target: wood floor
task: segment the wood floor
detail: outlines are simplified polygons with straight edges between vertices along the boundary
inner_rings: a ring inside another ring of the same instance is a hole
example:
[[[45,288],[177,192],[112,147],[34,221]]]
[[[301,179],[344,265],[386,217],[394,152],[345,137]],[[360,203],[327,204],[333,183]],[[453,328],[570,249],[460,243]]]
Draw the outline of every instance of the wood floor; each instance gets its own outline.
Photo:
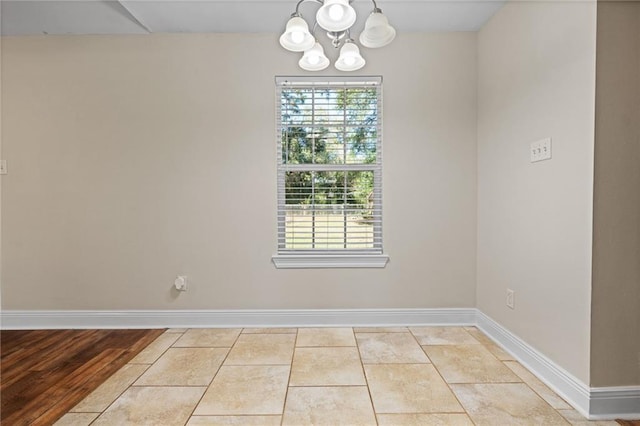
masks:
[[[1,378],[0,391],[1,397],[0,420],[3,425],[51,425],[64,414],[161,334],[165,330],[56,330],[10,331],[1,331]]]

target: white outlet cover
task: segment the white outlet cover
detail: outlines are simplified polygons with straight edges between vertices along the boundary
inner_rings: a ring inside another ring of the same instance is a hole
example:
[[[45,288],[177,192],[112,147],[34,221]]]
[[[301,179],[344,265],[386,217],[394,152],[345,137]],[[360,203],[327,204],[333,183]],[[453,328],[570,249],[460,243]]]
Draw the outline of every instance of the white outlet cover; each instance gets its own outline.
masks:
[[[508,308],[515,309],[515,291],[511,290],[512,289],[507,289],[506,300],[506,304]]]
[[[174,282],[174,285],[177,291],[186,291],[187,289],[186,276],[177,276],[177,277]]]
[[[530,162],[536,162],[551,159],[551,138],[546,138],[530,143]]]

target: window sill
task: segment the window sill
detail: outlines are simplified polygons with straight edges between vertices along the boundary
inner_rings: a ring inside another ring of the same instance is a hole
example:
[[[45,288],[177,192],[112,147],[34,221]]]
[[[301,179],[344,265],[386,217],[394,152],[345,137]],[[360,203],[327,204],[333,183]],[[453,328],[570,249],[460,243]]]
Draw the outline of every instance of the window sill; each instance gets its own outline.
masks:
[[[328,255],[306,254],[280,254],[272,256],[272,261],[277,269],[314,268],[384,268],[389,260],[389,256],[384,254],[368,255]]]

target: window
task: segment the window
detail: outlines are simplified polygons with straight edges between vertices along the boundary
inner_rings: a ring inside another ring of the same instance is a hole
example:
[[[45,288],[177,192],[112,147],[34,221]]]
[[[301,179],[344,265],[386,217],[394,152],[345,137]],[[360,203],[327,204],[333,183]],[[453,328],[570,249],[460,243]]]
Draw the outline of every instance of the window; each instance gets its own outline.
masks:
[[[278,194],[278,253],[273,259],[277,267],[384,267],[388,258],[382,254],[382,199],[381,78],[331,79],[318,80],[304,77],[282,77],[276,79],[277,92]]]

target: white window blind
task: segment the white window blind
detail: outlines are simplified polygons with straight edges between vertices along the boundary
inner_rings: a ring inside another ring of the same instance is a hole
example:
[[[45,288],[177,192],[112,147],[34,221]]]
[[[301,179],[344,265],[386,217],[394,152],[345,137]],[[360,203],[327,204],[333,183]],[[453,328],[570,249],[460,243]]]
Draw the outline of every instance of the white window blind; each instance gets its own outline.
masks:
[[[278,196],[278,254],[335,255],[382,255],[382,113],[381,78],[357,78],[323,79],[280,77],[276,79],[277,94]]]

